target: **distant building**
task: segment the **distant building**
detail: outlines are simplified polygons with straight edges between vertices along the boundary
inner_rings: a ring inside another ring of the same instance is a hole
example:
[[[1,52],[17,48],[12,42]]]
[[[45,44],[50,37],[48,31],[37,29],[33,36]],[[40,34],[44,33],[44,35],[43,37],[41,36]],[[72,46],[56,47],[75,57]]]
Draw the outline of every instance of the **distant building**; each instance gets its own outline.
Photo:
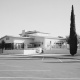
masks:
[[[30,50],[28,50],[28,46],[30,43],[33,42],[33,38],[30,38],[30,37],[14,37],[14,36],[8,36],[7,35],[1,38],[0,38],[0,45],[2,41],[4,40],[5,43],[4,53],[11,53],[11,54],[28,54],[29,52],[31,52]],[[28,50],[28,53],[26,53],[27,51]],[[34,53],[34,51],[32,51]],[[26,50],[26,51],[25,50]]]
[[[3,39],[6,44],[5,45],[6,49],[27,49],[27,45],[32,42],[33,42],[33,38],[27,37],[21,37],[9,36],[7,35],[1,38],[0,39],[0,43],[1,43]]]
[[[19,54],[35,54],[36,52],[36,48],[41,48],[47,50],[49,50],[55,48],[66,48],[67,47],[65,38],[60,37],[56,37],[56,38],[52,36],[48,33],[45,33],[37,31],[29,31],[25,32],[25,30],[22,30],[22,33],[18,35],[20,35],[20,37],[10,36],[7,35],[1,38],[0,39],[0,45],[3,39],[5,43],[4,53],[8,53]]]
[[[65,38],[61,37],[56,37],[56,38],[51,35],[52,34],[40,32],[35,30],[33,31],[29,31],[25,32],[25,30],[22,30],[22,33],[19,35],[22,37],[29,37],[34,38],[34,40],[32,44],[40,45],[40,47],[47,49],[55,48],[59,48],[60,47],[61,48],[64,44],[66,48]]]

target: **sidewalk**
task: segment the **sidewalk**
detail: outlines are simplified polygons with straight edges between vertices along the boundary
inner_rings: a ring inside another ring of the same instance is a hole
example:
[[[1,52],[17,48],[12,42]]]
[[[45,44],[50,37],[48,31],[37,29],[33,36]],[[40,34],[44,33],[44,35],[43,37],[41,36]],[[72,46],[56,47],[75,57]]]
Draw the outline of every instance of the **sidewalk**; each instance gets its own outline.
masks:
[[[2,54],[1,53],[0,58],[35,58],[46,57],[50,57],[48,58],[53,57],[65,56],[69,56],[69,54],[37,54],[27,55],[21,54],[17,54],[11,55],[13,54],[9,55],[6,55]]]
[[[78,56],[79,55],[75,56],[77,55],[73,56],[72,56],[69,54],[37,54],[35,55],[0,55],[0,59],[15,59],[13,60],[18,59],[16,60],[20,59],[18,60],[23,59],[27,59],[25,60],[30,59],[75,59],[80,60],[80,55]]]
[[[42,57],[63,57],[67,56],[68,57],[72,57],[69,52],[69,50],[64,49],[66,50],[60,49],[61,50],[54,49],[56,50],[49,50],[45,52],[40,54],[38,53],[28,55],[20,54],[0,54],[0,58],[3,57],[17,57],[15,58],[19,57],[18,58],[22,57],[22,58],[35,57],[33,58]],[[77,56],[80,56],[80,50],[76,51],[79,52],[73,57]]]

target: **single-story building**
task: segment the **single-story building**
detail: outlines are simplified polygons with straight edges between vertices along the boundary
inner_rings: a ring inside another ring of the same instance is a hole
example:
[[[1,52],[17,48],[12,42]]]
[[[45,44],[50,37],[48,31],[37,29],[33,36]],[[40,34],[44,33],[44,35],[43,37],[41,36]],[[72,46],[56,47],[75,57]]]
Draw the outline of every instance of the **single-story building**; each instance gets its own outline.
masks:
[[[32,43],[33,44],[36,43],[40,45],[40,47],[45,48],[45,49],[50,49],[52,47],[52,48],[59,48],[59,47],[62,48],[62,47],[65,47],[66,48],[68,46],[66,45],[67,43],[66,43],[66,39],[62,37],[62,38],[61,37],[54,37],[50,34],[49,33],[40,32],[35,30],[34,31],[27,31],[26,33],[25,30],[22,30],[22,33],[21,34],[19,34],[21,37],[31,37],[34,38],[34,43]],[[39,43],[40,43],[40,44]]]
[[[1,46],[3,40],[5,44],[5,46],[3,52],[3,53],[18,54],[27,54],[25,55],[30,54],[35,54],[37,49],[41,48],[47,50],[49,50],[55,48],[67,48],[67,44],[65,40],[65,38],[61,38],[57,37],[58,38],[52,37],[51,37],[49,33],[44,33],[37,31],[29,31],[25,32],[24,29],[21,34],[19,34],[21,35],[17,37],[15,36],[11,36],[7,35],[1,38],[0,39],[0,44]]]
[[[4,53],[17,54],[34,54],[35,52],[35,50],[31,49],[29,51],[28,46],[28,45],[34,41],[34,39],[29,37],[16,37],[5,35],[7,36],[5,36],[1,38],[0,39],[0,46],[3,40],[5,44],[5,46],[3,52]]]

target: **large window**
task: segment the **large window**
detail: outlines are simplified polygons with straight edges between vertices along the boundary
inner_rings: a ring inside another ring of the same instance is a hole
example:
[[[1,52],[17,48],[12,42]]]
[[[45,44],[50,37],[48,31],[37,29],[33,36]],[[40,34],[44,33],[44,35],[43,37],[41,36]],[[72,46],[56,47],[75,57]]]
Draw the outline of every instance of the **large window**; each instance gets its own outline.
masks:
[[[40,46],[44,44],[40,42],[36,42],[28,44],[28,48],[33,48],[40,47],[42,47]]]
[[[14,49],[24,49],[24,43],[15,43],[14,45]]]
[[[14,49],[14,44],[12,43],[5,43],[5,48],[6,50],[10,50]]]
[[[6,43],[5,45],[5,49],[8,50],[9,50],[18,49],[16,50],[24,49],[24,43]]]

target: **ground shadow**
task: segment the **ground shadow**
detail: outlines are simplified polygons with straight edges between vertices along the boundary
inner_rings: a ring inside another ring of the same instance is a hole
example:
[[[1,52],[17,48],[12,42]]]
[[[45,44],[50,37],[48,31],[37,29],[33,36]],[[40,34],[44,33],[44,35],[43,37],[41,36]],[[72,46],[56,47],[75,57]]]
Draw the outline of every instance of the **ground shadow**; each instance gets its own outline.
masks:
[[[57,62],[43,62],[46,63],[80,63],[80,61],[65,61],[61,62],[59,61]]]

